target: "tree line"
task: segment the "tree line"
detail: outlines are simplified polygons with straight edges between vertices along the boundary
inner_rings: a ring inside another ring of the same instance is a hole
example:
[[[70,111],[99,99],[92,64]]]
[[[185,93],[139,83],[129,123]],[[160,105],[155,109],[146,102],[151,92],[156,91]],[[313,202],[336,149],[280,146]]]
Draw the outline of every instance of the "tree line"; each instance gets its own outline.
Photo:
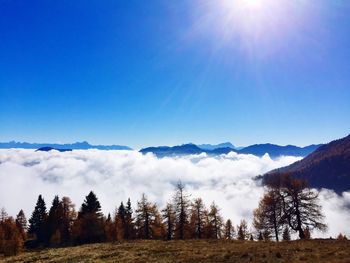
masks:
[[[288,175],[283,175],[277,180],[267,186],[266,191],[254,213],[253,225],[254,229],[249,228],[247,222],[243,219],[236,227],[230,219],[224,220],[220,212],[220,208],[214,202],[207,208],[201,198],[191,199],[184,186],[180,181],[177,185],[172,199],[167,203],[163,209],[159,209],[156,203],[151,202],[144,193],[137,202],[136,210],[133,210],[130,199],[125,202],[121,202],[113,214],[104,215],[101,210],[101,205],[95,193],[91,191],[86,197],[78,212],[69,197],[60,198],[55,196],[48,211],[42,195],[39,196],[33,212],[28,223],[22,209],[15,218],[9,217],[2,209],[0,220],[0,252],[9,255],[19,253],[24,243],[27,248],[67,246],[100,242],[111,242],[123,240],[148,239],[168,240],[177,239],[227,239],[250,240],[269,240],[274,238],[279,242],[281,234],[283,240],[290,240],[290,232],[298,233],[300,239],[309,238],[313,229],[325,230],[326,226],[323,222],[324,217],[317,202],[318,197],[317,192],[308,188],[306,182]]]

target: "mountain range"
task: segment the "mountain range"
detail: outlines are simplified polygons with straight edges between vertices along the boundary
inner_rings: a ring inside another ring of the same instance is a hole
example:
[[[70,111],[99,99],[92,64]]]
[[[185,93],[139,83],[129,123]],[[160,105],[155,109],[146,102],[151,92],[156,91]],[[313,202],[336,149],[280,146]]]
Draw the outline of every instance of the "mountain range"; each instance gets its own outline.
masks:
[[[311,187],[332,189],[339,193],[350,190],[350,134],[346,137],[338,140],[335,140],[327,144],[321,146],[312,153],[303,159],[288,166],[277,169],[263,175],[263,180],[264,184],[267,184],[279,178],[277,177],[284,173],[290,173],[298,177],[306,179]]]
[[[302,157],[306,156],[315,150],[321,145],[312,145],[305,147],[299,147],[291,145],[283,146],[276,145],[272,144],[258,144],[246,147],[239,149],[235,148],[231,143],[223,143],[218,146],[225,146],[216,148],[214,147],[219,145],[211,145],[206,144],[204,145],[186,144],[171,147],[167,146],[151,147],[141,149],[140,152],[145,154],[148,153],[153,153],[159,157],[179,155],[197,154],[204,153],[202,152],[212,155],[226,154],[233,151],[238,153],[245,154],[252,154],[258,156],[262,156],[267,153],[273,158],[285,155],[294,156],[298,156]]]
[[[61,149],[74,150],[99,149],[100,150],[131,150],[131,148],[127,146],[117,145],[92,145],[85,141],[81,142],[78,142],[70,144],[64,144],[42,143],[33,143],[23,142],[9,141],[11,142],[6,142],[0,143],[0,149],[20,148],[25,149],[38,149],[46,147],[53,148],[59,150]]]
[[[257,144],[246,147],[235,147],[231,142],[224,142],[226,143],[214,144],[198,144],[198,145],[190,143],[171,147],[169,146],[150,147],[141,149],[140,152],[145,154],[151,152],[159,157],[194,154],[206,153],[210,155],[215,155],[226,154],[232,151],[243,154],[252,154],[258,156],[262,156],[266,153],[270,155],[270,157],[275,158],[284,155],[305,157],[316,149],[321,145],[312,145],[304,147],[299,147],[291,145],[282,146],[271,144]],[[65,150],[84,150],[88,149],[111,150],[131,150],[131,148],[127,146],[117,145],[92,145],[85,141],[70,144],[38,143],[34,143],[10,141],[11,142],[6,142],[0,143],[0,149],[18,148],[46,150],[48,149]]]

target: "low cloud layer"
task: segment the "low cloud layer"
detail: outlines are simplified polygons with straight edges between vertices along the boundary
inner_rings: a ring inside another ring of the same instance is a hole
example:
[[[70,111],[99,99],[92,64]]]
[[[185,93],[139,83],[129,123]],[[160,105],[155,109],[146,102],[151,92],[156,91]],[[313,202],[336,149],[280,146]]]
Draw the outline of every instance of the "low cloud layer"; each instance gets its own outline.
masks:
[[[296,157],[283,157],[273,160],[267,155],[260,158],[252,155],[244,155],[233,153],[216,157],[209,157],[205,154],[182,157],[159,159],[151,154],[143,155],[135,151],[113,151],[83,150],[61,153],[56,151],[46,152],[36,152],[32,150],[13,149],[9,150],[0,150],[0,207],[5,207],[10,215],[15,215],[22,207],[29,218],[34,206],[38,195],[43,194],[48,207],[55,194],[61,196],[69,196],[79,208],[85,197],[91,189],[97,194],[105,213],[114,212],[116,205],[130,197],[134,206],[142,193],[146,193],[151,200],[156,202],[161,207],[170,199],[173,193],[175,184],[180,180],[185,183],[188,191],[192,197],[202,197],[208,206],[213,200],[221,207],[221,211],[224,217],[233,219],[236,224],[244,218],[250,221],[253,209],[256,208],[264,190],[251,179],[272,169],[290,164],[300,159]],[[320,197],[329,227],[328,233],[318,234],[325,237],[334,236],[341,232],[350,235],[349,225],[350,219],[350,193],[345,193],[341,196],[337,196],[334,192],[322,189]]]

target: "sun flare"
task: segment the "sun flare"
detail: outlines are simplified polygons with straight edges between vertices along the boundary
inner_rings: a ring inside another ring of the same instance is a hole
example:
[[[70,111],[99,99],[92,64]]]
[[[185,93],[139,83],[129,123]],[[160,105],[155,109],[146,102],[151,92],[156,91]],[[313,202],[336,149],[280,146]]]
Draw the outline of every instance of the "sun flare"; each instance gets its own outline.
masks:
[[[262,0],[222,0],[222,4],[224,9],[225,7],[228,11],[232,12],[230,11],[237,12],[235,11],[243,12],[241,11],[254,12],[258,12],[265,7]]]

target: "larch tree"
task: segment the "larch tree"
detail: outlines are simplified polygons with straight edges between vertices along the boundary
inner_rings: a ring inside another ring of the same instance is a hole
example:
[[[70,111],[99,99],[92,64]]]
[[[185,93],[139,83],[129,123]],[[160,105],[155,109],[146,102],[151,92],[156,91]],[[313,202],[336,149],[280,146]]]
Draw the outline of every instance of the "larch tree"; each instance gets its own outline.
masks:
[[[208,213],[209,218],[209,222],[211,226],[212,233],[211,234],[211,238],[217,239],[221,238],[222,229],[223,221],[222,217],[220,214],[220,210],[217,205],[213,202],[210,207],[209,214]]]
[[[189,210],[190,202],[188,194],[185,191],[185,187],[182,183],[181,180],[177,185],[174,197],[175,219],[176,220],[175,227],[175,237],[178,239],[184,239],[188,237],[189,219]]]
[[[321,207],[318,203],[318,192],[313,190],[308,187],[306,181],[298,178],[294,178],[289,174],[284,175],[281,186],[279,188],[282,200],[282,205],[284,216],[284,218],[291,229],[299,234],[299,239],[305,239],[305,228],[310,232],[315,229],[322,231],[324,231],[327,229],[327,225],[323,222],[324,218]]]
[[[225,224],[224,234],[224,238],[228,240],[230,240],[234,238],[235,234],[235,230],[231,220],[229,219],[228,219]]]
[[[27,235],[27,220],[23,210],[21,209],[17,215],[16,218],[16,225],[20,232],[23,238],[23,240],[25,240]]]
[[[0,254],[4,254],[6,256],[10,256],[15,255],[19,253],[23,246],[23,237],[18,228],[15,221],[12,217],[2,217],[0,221]]]
[[[273,233],[277,242],[279,241],[279,236],[282,230],[284,223],[285,223],[284,218],[282,206],[282,200],[279,191],[271,189],[262,198],[259,203],[259,207],[254,210],[254,215],[253,224],[255,228],[259,231]]]
[[[282,236],[282,240],[285,241],[290,241],[291,239],[289,228],[287,225],[286,225],[283,230]]]
[[[206,209],[202,199],[200,198],[196,198],[193,202],[191,206],[191,212],[190,221],[192,236],[194,238],[200,239],[203,238],[204,229],[205,225],[205,213]]]
[[[136,217],[137,237],[141,239],[146,239],[159,238],[161,230],[160,227],[161,217],[159,213],[156,205],[148,201],[147,196],[143,194],[140,201],[137,202]]]
[[[162,215],[166,230],[166,239],[169,240],[173,239],[174,234],[175,222],[175,214],[173,205],[171,203],[167,203],[165,208],[162,211]]]
[[[75,209],[75,205],[72,202],[70,198],[66,196],[62,198],[60,208],[61,206],[62,212],[62,216],[61,220],[62,220],[60,227],[60,231],[61,241],[62,244],[67,244],[70,242],[72,235],[72,228],[75,220],[77,216]]]
[[[246,220],[243,219],[237,227],[237,239],[240,240],[247,240],[249,237],[248,226]]]

